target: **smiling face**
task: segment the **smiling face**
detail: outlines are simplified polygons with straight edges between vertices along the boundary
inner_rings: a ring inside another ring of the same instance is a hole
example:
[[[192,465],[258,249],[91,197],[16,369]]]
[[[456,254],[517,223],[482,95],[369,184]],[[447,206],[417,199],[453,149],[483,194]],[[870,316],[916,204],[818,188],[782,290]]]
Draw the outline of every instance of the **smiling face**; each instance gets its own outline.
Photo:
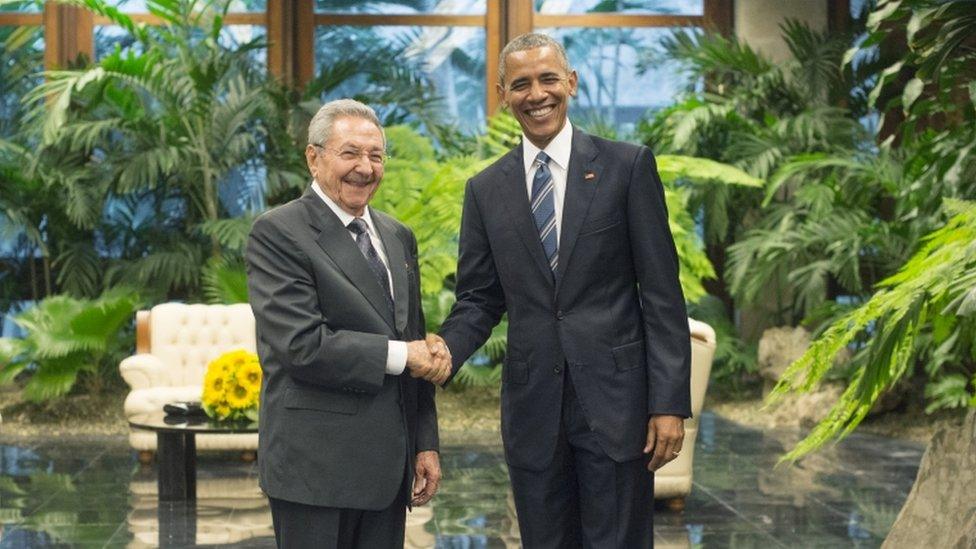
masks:
[[[569,99],[577,93],[577,73],[568,69],[558,51],[549,45],[510,53],[505,57],[506,79],[497,88],[504,103],[508,105],[528,139],[539,148],[544,148],[556,136],[566,123]]]
[[[360,216],[379,186],[384,173],[382,160],[384,148],[384,138],[379,128],[372,122],[364,118],[346,116],[335,119],[328,142],[320,144],[309,144],[305,150],[308,167],[317,184],[324,193],[345,211],[355,216]]]

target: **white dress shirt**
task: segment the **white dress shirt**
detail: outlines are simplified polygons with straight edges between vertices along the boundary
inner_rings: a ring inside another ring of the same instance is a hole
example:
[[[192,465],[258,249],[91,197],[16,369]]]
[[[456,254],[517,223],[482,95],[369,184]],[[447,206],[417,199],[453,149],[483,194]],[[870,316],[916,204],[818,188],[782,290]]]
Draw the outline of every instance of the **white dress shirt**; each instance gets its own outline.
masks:
[[[386,374],[400,375],[405,369],[407,357],[407,342],[390,340],[388,344],[388,353],[386,365]],[[362,217],[368,228],[367,232],[374,248],[387,270],[387,282],[391,297],[394,295],[388,260],[382,242],[371,218],[369,207],[365,207]],[[313,190],[338,217],[343,226],[347,227],[356,217],[344,210],[324,193],[318,184],[313,181],[311,186]],[[355,243],[356,235],[351,231],[347,232]]]
[[[543,151],[551,158],[548,164],[552,177],[556,227],[557,250],[561,235],[561,227],[563,204],[566,191],[568,168],[570,158],[572,142],[572,126],[568,119],[560,131],[544,149],[539,149],[523,134],[522,141],[527,193],[531,202],[533,179],[539,166],[535,161],[539,152]]]

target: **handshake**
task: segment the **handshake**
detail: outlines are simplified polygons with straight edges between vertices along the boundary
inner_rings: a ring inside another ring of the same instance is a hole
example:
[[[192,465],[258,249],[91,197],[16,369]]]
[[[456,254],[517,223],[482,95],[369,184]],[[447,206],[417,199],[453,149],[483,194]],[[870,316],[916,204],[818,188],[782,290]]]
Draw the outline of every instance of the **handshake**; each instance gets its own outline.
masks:
[[[411,376],[415,378],[421,378],[441,386],[450,376],[452,369],[452,358],[449,350],[443,339],[435,334],[428,334],[425,340],[412,341],[407,343],[407,357],[406,368]]]

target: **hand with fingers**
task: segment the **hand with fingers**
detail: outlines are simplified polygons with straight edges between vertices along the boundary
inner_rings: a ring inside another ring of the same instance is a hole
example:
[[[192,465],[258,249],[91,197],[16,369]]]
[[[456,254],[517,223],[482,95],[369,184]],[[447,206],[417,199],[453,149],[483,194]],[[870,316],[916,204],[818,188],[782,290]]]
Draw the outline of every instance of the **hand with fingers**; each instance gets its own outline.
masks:
[[[415,474],[412,493],[411,505],[416,506],[422,506],[429,502],[437,492],[441,478],[441,471],[439,461],[439,455],[437,451],[430,450],[419,452],[416,457],[415,468]]]
[[[451,373],[452,367],[452,356],[448,347],[444,339],[438,335],[431,333],[426,336],[426,342],[439,375],[430,381],[440,385],[446,382]]]
[[[649,471],[655,471],[667,463],[677,458],[681,450],[684,436],[684,420],[681,416],[665,415],[653,415],[648,422],[648,426],[646,443],[643,453],[652,455],[647,467]]]
[[[407,343],[407,356],[406,369],[412,377],[421,378],[439,385],[443,384],[449,377],[451,370],[450,356],[445,347],[434,354],[431,351],[426,340],[415,340]]]

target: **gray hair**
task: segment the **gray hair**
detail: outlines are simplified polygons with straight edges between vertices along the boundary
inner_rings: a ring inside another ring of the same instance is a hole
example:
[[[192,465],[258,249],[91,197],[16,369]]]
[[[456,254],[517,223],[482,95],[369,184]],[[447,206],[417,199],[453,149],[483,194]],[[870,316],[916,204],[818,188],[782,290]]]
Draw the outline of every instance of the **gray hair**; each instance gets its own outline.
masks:
[[[309,124],[308,133],[308,143],[312,145],[321,145],[325,143],[331,138],[333,126],[336,119],[344,117],[354,117],[367,120],[375,124],[382,134],[385,144],[385,132],[374,110],[367,105],[352,99],[337,99],[324,104],[313,117]]]
[[[570,67],[565,49],[561,43],[547,35],[539,33],[526,33],[515,38],[505,45],[500,55],[498,70],[499,83],[504,85],[506,73],[506,58],[509,54],[543,47],[550,47],[555,50],[566,72],[570,72]]]

